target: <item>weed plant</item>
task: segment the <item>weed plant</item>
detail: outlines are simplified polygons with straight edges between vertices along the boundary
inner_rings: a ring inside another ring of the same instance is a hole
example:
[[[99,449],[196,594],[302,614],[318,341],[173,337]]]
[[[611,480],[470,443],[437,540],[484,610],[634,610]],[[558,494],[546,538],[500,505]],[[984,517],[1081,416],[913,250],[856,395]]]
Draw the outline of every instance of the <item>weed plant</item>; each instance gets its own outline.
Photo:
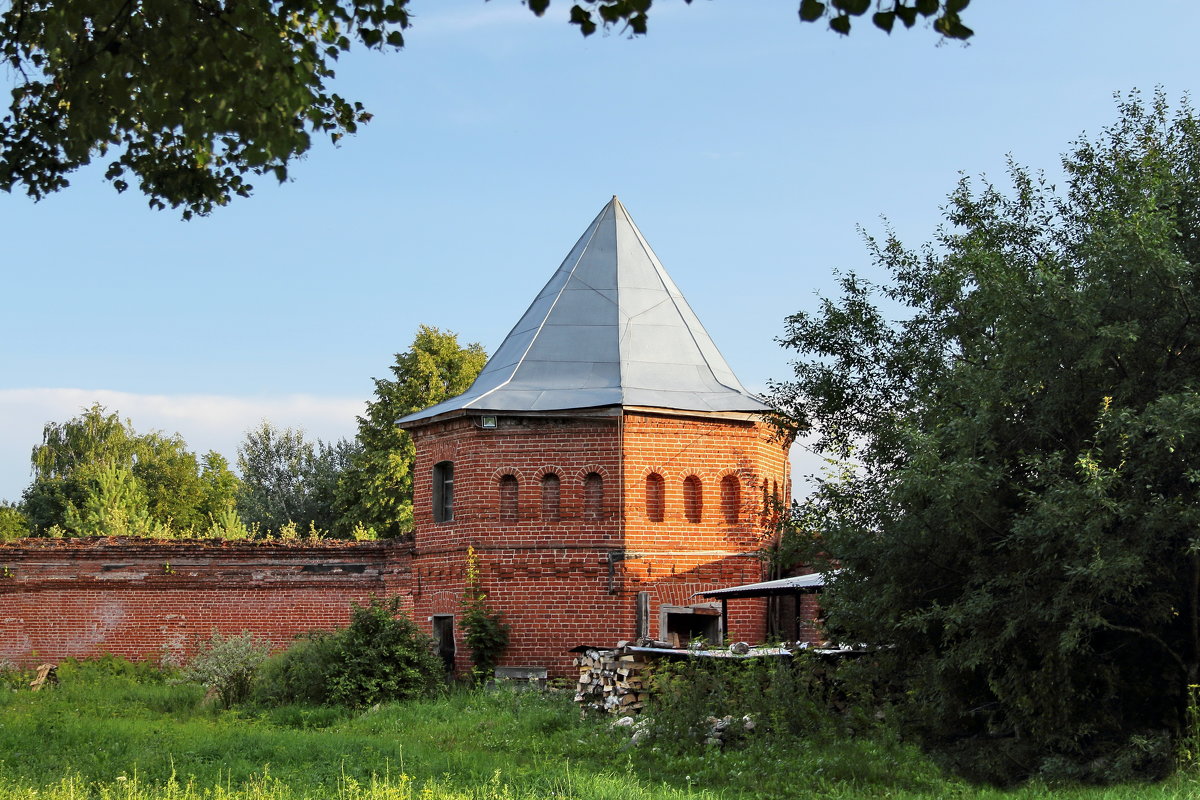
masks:
[[[181,675],[182,680],[201,684],[218,695],[225,709],[248,698],[254,677],[260,665],[268,658],[271,643],[248,632],[226,636],[214,631],[210,639],[200,645],[196,653],[183,668]]]

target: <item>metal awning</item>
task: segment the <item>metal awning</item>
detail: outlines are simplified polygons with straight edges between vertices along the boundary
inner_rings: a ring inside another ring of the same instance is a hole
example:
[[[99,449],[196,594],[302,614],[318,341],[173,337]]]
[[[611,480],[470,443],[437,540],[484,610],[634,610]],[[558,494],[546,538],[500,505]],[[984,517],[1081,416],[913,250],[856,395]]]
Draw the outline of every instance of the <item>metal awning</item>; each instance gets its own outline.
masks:
[[[776,596],[819,591],[824,587],[824,576],[821,572],[811,574],[700,592],[695,593],[693,597],[699,596],[708,598],[721,599]]]

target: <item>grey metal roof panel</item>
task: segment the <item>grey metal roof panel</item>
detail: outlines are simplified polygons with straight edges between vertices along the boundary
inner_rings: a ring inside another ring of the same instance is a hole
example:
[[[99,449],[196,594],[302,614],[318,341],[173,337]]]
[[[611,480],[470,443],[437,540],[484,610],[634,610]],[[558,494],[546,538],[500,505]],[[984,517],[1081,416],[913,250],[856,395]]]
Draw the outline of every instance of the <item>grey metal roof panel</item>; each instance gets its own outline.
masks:
[[[761,597],[807,591],[815,591],[824,587],[826,578],[823,573],[811,573],[811,574],[700,592],[693,595],[711,598]]]
[[[401,419],[401,425],[457,410],[502,411],[550,411],[625,405],[691,411],[731,411],[761,413],[770,408],[742,386],[620,202],[615,197],[600,212],[464,394]]]

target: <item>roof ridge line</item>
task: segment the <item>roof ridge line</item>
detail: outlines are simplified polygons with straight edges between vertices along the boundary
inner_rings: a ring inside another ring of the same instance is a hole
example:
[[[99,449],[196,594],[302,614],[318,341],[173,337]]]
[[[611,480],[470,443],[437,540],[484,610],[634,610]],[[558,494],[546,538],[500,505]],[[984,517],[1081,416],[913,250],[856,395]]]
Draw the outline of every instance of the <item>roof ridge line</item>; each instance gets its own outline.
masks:
[[[474,403],[505,387],[513,380],[545,326],[552,312],[557,305],[570,280],[599,229],[601,220],[612,201],[601,211],[593,221],[587,240],[567,274],[567,278],[559,289],[554,300],[538,325],[536,333],[530,338],[520,357],[513,365],[508,377],[500,383],[469,401],[467,405]],[[555,274],[561,271],[561,265]]]
[[[750,395],[744,386],[730,386],[717,375],[705,354],[702,346],[686,317],[681,313],[678,301],[669,289],[674,288],[680,299],[686,301],[680,289],[669,276],[637,225],[622,204],[621,208],[637,238],[639,244],[648,257],[658,279],[662,282],[668,298],[683,322],[692,341],[702,355],[705,367],[715,383],[737,393]],[[733,374],[731,369],[716,343],[704,327],[699,318],[688,304],[687,308],[710,344],[724,363],[727,372]],[[671,283],[668,287],[667,279]],[[666,274],[667,280],[663,279]]]

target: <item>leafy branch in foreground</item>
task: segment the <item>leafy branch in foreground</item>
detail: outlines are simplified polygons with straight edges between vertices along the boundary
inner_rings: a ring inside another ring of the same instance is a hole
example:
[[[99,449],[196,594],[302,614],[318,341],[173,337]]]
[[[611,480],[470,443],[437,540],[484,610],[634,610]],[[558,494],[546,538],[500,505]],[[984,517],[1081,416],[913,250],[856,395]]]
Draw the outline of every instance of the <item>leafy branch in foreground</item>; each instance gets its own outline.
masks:
[[[263,176],[285,182],[291,162],[311,149],[313,137],[328,137],[334,144],[372,117],[362,104],[331,91],[335,62],[356,43],[373,50],[399,50],[411,21],[407,0],[106,0],[10,0],[0,4],[0,59],[16,77],[6,115],[0,121],[0,188],[41,199],[68,186],[70,173],[101,159],[106,177],[119,192],[136,185],[153,207],[179,209],[184,219],[205,214],[253,191],[252,179]],[[968,0],[875,0],[872,24],[890,33],[897,21],[909,28],[925,17],[941,37],[963,40],[973,34],[959,19]],[[645,35],[653,0],[580,0],[570,7],[570,20],[586,37],[603,26]],[[871,0],[801,0],[798,16],[807,23],[827,18],[830,29],[848,35],[852,18],[868,13]],[[547,10],[550,0],[525,0],[539,17]]]
[[[801,0],[798,11],[801,22],[827,20],[830,29],[845,36],[851,32],[852,18],[864,16],[874,5],[875,11],[871,17],[872,25],[890,34],[898,20],[906,28],[911,28],[922,18],[933,18],[933,29],[943,38],[964,40],[972,36],[974,32],[962,23],[960,13],[969,5],[969,0],[874,0]],[[601,27],[610,28],[620,24],[633,34],[640,35],[647,32],[652,0],[581,0],[570,7],[570,23],[578,26],[584,37],[593,34]],[[527,5],[539,16],[548,9],[551,0],[527,0]]]
[[[97,158],[112,157],[104,175],[122,192],[134,181],[154,208],[182,208],[184,218],[207,213],[252,190],[246,175],[269,175],[285,181],[289,162],[309,149],[313,133],[328,136],[335,142],[370,118],[362,106],[328,90],[327,82],[335,76],[333,63],[356,40],[369,48],[400,48],[409,19],[406,0],[243,0],[239,2],[156,0],[121,2],[14,0],[0,16],[0,58],[19,77],[7,115],[0,123],[0,188],[21,187],[36,200],[68,186],[67,175]]]

